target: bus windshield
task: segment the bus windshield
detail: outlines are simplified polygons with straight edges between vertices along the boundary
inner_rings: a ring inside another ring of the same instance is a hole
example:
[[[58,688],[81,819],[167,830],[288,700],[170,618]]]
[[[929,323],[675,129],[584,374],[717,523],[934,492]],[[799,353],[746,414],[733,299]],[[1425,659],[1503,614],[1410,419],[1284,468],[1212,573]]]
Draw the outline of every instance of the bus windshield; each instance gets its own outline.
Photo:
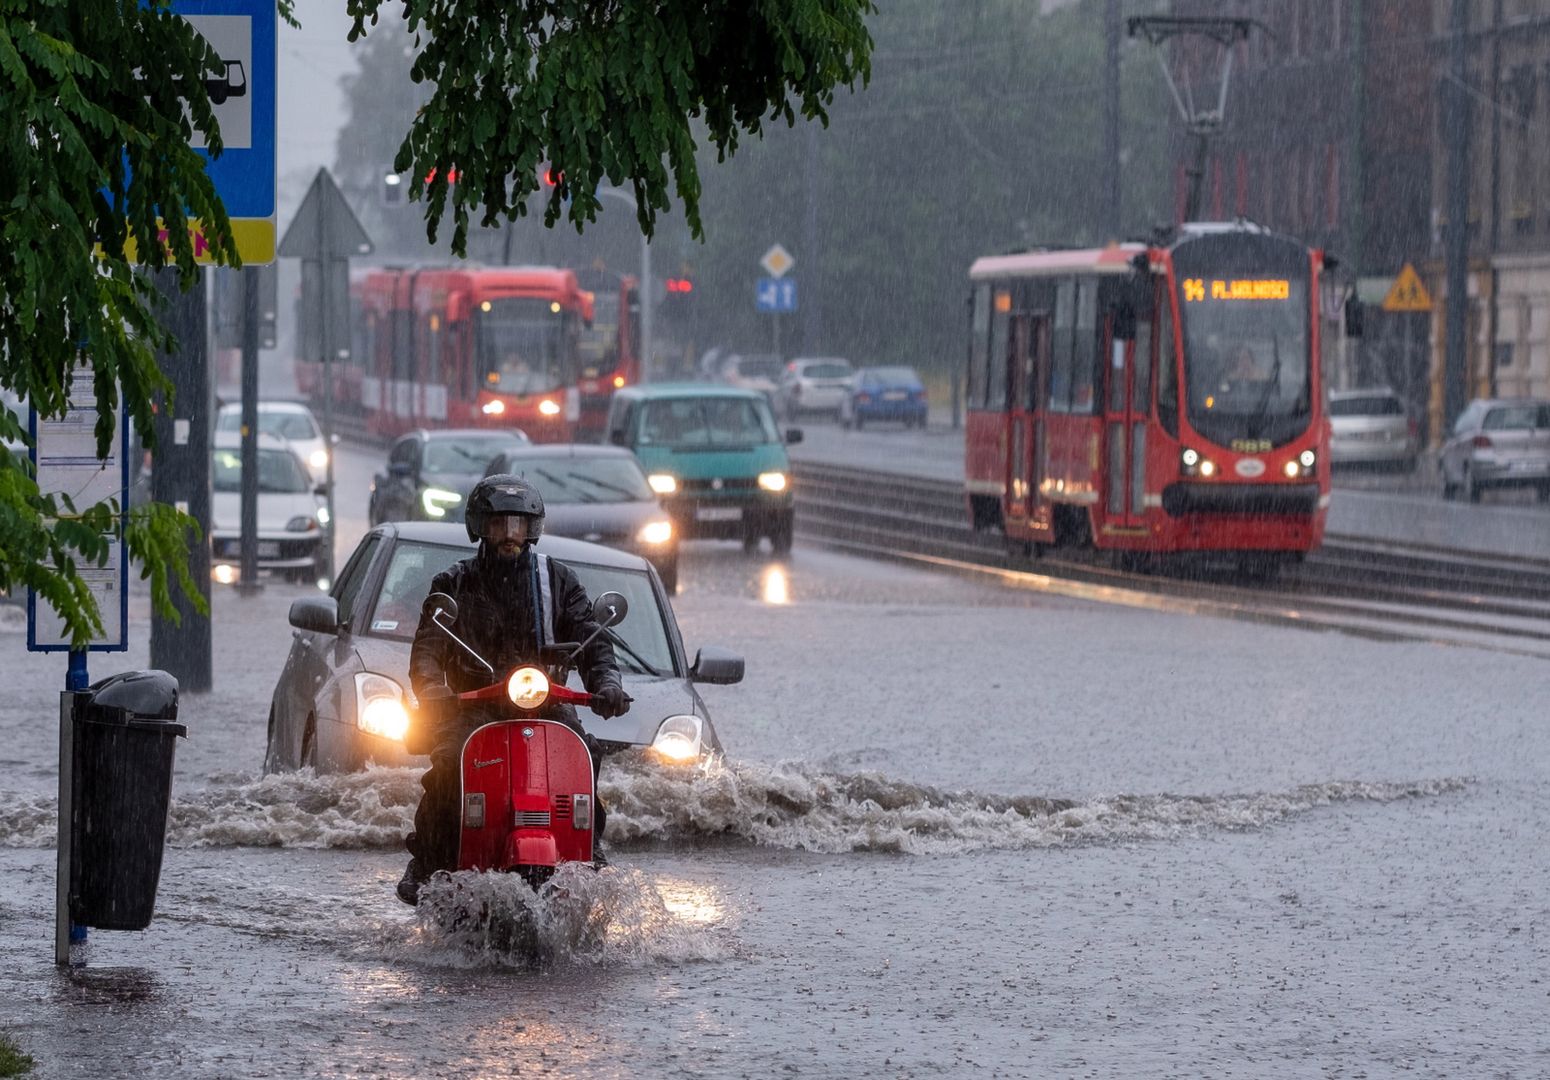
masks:
[[[560,389],[568,383],[570,374],[568,361],[569,320],[564,312],[553,310],[556,302],[539,298],[499,298],[480,303],[477,330],[479,361],[486,388],[494,392],[520,395],[546,393]]]
[[[1184,273],[1179,274],[1179,305],[1184,351],[1184,389],[1189,423],[1203,436],[1221,444],[1238,439],[1268,440],[1278,445],[1305,429],[1311,415],[1310,313],[1307,276],[1278,272]]]

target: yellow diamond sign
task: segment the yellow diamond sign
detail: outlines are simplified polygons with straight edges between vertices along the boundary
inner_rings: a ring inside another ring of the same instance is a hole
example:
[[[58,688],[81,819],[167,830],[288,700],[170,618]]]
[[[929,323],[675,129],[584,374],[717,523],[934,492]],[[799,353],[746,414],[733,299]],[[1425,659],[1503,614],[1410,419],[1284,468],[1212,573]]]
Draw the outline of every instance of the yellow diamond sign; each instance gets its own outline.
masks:
[[[781,244],[777,243],[766,251],[759,263],[772,278],[779,278],[785,275],[794,265],[795,260]]]
[[[1430,312],[1433,307],[1432,300],[1413,266],[1407,262],[1398,275],[1381,305],[1383,310],[1391,312]]]

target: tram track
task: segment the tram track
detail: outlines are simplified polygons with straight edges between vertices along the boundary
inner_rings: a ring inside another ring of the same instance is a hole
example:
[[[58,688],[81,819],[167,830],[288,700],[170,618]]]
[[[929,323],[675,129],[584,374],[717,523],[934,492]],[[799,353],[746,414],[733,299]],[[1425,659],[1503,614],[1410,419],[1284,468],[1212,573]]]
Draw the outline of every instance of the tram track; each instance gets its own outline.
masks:
[[[1391,640],[1423,640],[1550,658],[1550,568],[1537,560],[1485,557],[1457,551],[1377,543],[1357,537],[1328,537],[1324,547],[1273,581],[1249,585],[1218,573],[1178,573],[1176,568],[1137,570],[1115,566],[1100,552],[1053,552],[1034,560],[1012,558],[1000,533],[973,532],[966,521],[961,486],[937,480],[810,462],[795,463],[798,532],[806,539],[854,553],[886,557],[993,576],[1050,591],[1153,607],[1169,602],[1189,610],[1340,631]]]

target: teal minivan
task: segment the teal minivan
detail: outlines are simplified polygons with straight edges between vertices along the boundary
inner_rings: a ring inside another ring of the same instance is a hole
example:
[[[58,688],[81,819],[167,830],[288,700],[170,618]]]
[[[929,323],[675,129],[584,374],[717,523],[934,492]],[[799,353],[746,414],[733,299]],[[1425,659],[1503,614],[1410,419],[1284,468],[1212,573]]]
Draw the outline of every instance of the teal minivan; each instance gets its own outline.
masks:
[[[780,433],[765,396],[757,391],[714,385],[656,384],[621,388],[613,393],[607,427],[607,442],[632,450],[683,538],[741,539],[746,550],[753,550],[767,536],[775,554],[786,554],[792,546],[794,517],[792,483],[785,445],[802,441],[799,428]]]

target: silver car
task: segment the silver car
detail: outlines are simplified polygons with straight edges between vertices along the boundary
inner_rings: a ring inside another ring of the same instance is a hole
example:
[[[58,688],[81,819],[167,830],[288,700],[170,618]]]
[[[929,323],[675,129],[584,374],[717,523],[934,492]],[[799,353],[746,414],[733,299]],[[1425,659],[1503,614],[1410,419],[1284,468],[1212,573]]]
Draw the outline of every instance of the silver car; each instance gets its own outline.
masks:
[[[420,764],[427,759],[408,755],[403,746],[412,698],[408,675],[409,656],[421,609],[433,576],[474,551],[463,526],[437,523],[383,523],[366,534],[342,570],[330,594],[295,600],[290,613],[294,642],[271,699],[265,772],[311,767],[321,772],[354,771],[368,764]],[[638,556],[587,542],[544,535],[537,549],[567,564],[592,598],[609,589],[626,595],[629,614],[614,630],[614,649],[623,682],[634,703],[626,715],[605,720],[581,708],[580,721],[607,752],[646,747],[673,761],[695,760],[722,749],[696,683],[733,684],[743,679],[743,658],[708,646],[687,661],[676,621],[660,581],[649,563]],[[572,674],[570,686],[581,689],[579,677]]]
[[[1386,388],[1330,392],[1328,412],[1331,422],[1331,440],[1330,457],[1332,465],[1361,465],[1394,467],[1409,472],[1415,469],[1419,451],[1419,427],[1398,395]]]
[[[832,413],[838,420],[842,400],[849,394],[854,370],[847,360],[839,358],[797,358],[790,362],[781,376],[778,391],[779,402],[784,416],[794,418],[803,413],[818,412]]]
[[[1550,501],[1550,402],[1526,399],[1481,399],[1471,402],[1456,420],[1451,437],[1442,448],[1439,463],[1444,498],[1456,498],[1461,492],[1472,502],[1478,502],[1484,491],[1493,488],[1533,486],[1541,501]]]

